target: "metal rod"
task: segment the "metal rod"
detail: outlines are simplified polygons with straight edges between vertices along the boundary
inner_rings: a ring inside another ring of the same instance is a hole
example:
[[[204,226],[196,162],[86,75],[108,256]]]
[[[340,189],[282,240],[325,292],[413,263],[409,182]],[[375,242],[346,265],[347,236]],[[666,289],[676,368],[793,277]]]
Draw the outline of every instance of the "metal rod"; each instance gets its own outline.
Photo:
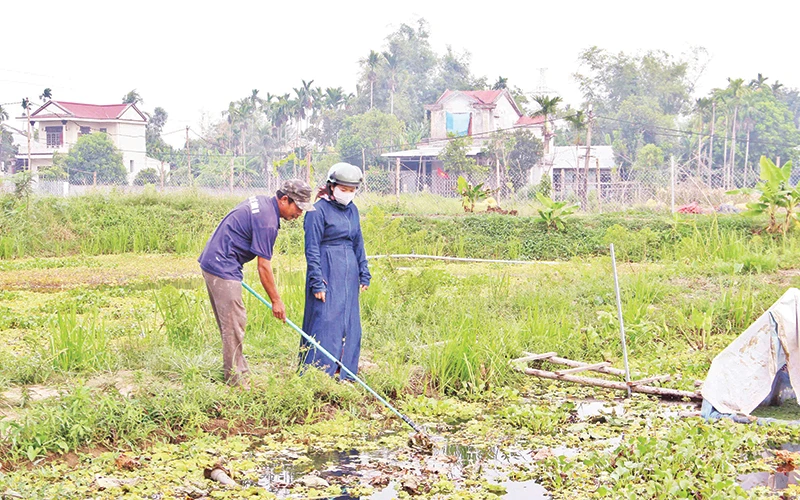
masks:
[[[624,359],[625,379],[628,384],[627,391],[629,397],[631,397],[630,378],[630,374],[628,362],[628,356],[626,343],[626,339],[622,309],[620,291],[613,242],[610,247],[615,289],[618,314],[619,319],[620,331]]]
[[[417,425],[408,417],[401,413],[396,409],[345,366],[336,358],[321,346],[316,340],[287,318],[286,323],[292,328],[303,336],[308,342],[332,361],[336,363],[341,369],[355,380],[383,404],[399,417],[415,431],[419,433],[427,435],[424,429]],[[272,305],[246,283],[242,281],[242,286],[252,294],[257,299],[272,310]]]

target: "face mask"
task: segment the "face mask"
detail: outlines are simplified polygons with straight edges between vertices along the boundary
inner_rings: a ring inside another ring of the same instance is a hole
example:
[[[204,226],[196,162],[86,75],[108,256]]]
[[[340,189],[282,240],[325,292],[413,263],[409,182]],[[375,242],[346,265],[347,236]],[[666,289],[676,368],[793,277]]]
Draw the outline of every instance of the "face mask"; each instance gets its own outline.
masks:
[[[336,201],[345,206],[349,205],[353,200],[355,196],[355,192],[347,192],[341,189],[338,186],[334,188],[333,193],[335,200]]]

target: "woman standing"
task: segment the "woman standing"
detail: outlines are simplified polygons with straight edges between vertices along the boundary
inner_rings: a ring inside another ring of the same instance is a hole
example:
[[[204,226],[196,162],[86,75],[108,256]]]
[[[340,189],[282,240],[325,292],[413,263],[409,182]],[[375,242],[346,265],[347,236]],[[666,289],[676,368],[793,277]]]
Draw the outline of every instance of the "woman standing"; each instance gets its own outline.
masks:
[[[306,297],[303,330],[316,339],[323,348],[336,357],[353,373],[357,374],[362,332],[360,320],[359,293],[367,290],[371,280],[364,248],[358,209],[352,202],[363,176],[359,167],[346,163],[337,163],[329,169],[326,187],[320,190],[320,199],[315,204],[315,211],[308,212],[304,220],[305,240],[305,252],[307,264]],[[303,339],[301,343],[301,357],[305,364],[316,365],[333,377],[338,371],[338,366]],[[342,372],[339,380],[350,380],[349,376]]]

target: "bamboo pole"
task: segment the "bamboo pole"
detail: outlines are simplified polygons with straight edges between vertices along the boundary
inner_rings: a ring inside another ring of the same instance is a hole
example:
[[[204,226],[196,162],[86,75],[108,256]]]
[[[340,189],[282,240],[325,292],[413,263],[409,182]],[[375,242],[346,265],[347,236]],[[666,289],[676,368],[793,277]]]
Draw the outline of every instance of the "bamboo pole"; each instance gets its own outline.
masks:
[[[552,358],[558,354],[555,352],[547,352],[549,353],[538,354],[534,354],[526,353],[526,356],[519,358],[511,360],[512,363],[521,362],[526,362],[538,360]]]
[[[634,392],[673,398],[688,398],[694,400],[702,400],[702,395],[697,392],[692,392],[674,389],[655,387],[644,385],[629,385],[625,382],[607,380],[583,377],[571,375],[559,375],[558,373],[530,368],[516,368],[526,374],[548,379],[564,381],[584,385],[593,386],[623,391],[630,391]]]
[[[606,362],[599,363],[561,370],[555,373],[561,376],[584,371],[589,371],[609,366],[610,363]]]
[[[628,361],[628,355],[626,343],[626,339],[621,301],[621,297],[614,250],[614,245],[610,243],[610,249],[613,271],[614,283],[619,321],[621,341],[623,352],[625,375],[625,379],[627,383],[630,383],[630,373]],[[631,394],[631,390],[629,387],[628,392],[628,398]]]
[[[671,379],[671,375],[662,375],[658,376],[655,376],[641,379],[632,381],[627,384],[632,386],[639,385],[646,385],[655,382],[667,381],[667,380]]]
[[[547,357],[546,360],[551,363],[574,367],[582,367],[588,365],[587,363],[554,356],[550,357]],[[625,371],[611,367],[601,367],[590,370],[602,373],[625,377]],[[524,351],[522,352],[526,357],[533,356],[538,356]],[[524,360],[526,358],[520,358],[520,360]],[[537,358],[541,360],[545,358]]]

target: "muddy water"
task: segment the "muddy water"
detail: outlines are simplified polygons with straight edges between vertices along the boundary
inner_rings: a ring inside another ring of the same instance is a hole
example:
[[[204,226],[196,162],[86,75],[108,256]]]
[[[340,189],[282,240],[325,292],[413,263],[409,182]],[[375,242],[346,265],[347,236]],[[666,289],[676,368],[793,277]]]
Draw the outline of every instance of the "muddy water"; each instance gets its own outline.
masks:
[[[534,460],[532,452],[521,450],[502,450],[497,447],[482,450],[466,445],[449,444],[436,448],[432,456],[412,454],[408,449],[361,452],[357,450],[335,451],[302,455],[286,452],[265,469],[258,484],[281,498],[296,498],[291,491],[292,486],[307,481],[311,473],[313,481],[319,482],[318,489],[324,489],[326,484],[341,485],[342,495],[330,497],[342,500],[360,498],[364,500],[389,500],[397,497],[400,491],[412,489],[418,484],[435,482],[444,477],[458,485],[465,479],[478,477],[498,486],[498,492],[506,491],[502,498],[534,500],[550,498],[545,489],[534,481],[515,482],[508,479],[505,470],[523,467],[532,464]],[[368,496],[351,496],[348,491],[359,485],[371,485],[375,492]]]

